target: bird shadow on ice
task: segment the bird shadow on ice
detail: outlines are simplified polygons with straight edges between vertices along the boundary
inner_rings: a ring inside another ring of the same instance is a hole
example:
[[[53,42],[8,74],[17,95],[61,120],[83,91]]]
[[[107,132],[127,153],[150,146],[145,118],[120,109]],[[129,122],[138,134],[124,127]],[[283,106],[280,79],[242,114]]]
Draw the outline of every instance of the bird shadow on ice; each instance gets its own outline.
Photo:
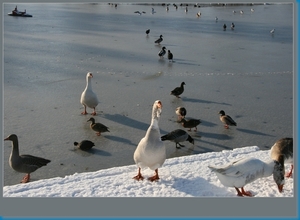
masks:
[[[235,129],[241,132],[247,133],[255,135],[260,135],[264,136],[275,137],[274,135],[267,134],[265,133],[252,130],[240,128],[237,128]]]
[[[104,156],[112,156],[111,153],[101,150],[97,149],[98,148],[93,148],[89,150],[81,150],[77,148],[73,148],[75,149],[70,150],[83,157],[87,157],[91,156],[95,154],[95,155]]]
[[[223,103],[217,102],[204,100],[192,98],[183,97],[182,100],[183,101],[189,102],[200,103],[213,104],[217,104],[230,106],[232,105],[227,103],[221,102]]]
[[[218,126],[216,125],[218,124],[214,123],[200,119],[201,120],[201,124],[199,125],[209,127]]]
[[[211,197],[216,195],[214,194],[225,194],[224,189],[216,186],[212,184],[208,181],[202,177],[198,177],[193,179],[188,179],[184,178],[174,177],[174,184],[171,186],[175,189],[179,191],[195,197]]]
[[[132,143],[132,141],[128,139],[116,136],[110,135],[106,135],[106,138],[113,141],[124,143],[131,145],[136,146],[136,144]]]
[[[104,114],[104,117],[109,120],[113,121],[117,123],[122,124],[126,126],[142,130],[146,131],[148,129],[149,125],[150,124],[139,121],[136,120],[120,114]],[[167,131],[161,130],[160,129],[161,133],[168,133]]]

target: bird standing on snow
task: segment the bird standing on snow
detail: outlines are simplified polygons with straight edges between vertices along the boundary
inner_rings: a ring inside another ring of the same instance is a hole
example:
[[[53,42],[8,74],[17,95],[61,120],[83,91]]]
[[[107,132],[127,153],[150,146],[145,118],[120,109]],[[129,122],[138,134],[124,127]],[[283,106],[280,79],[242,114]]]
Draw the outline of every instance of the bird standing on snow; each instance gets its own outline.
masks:
[[[286,174],[286,177],[291,177],[293,170],[293,138],[282,138],[275,142],[270,151],[270,155],[273,160],[277,160],[278,162],[280,156],[283,156],[284,160],[284,163],[291,163],[291,167],[290,171]]]
[[[157,181],[159,178],[158,172],[158,168],[162,166],[166,158],[166,149],[161,139],[160,129],[158,124],[159,120],[162,110],[162,104],[160,100],[156,100],[153,105],[152,112],[152,116],[151,123],[147,131],[145,136],[141,139],[134,153],[134,160],[138,167],[138,174],[132,179],[139,180],[143,180],[144,178],[141,173],[141,169],[148,167],[155,171],[155,175],[147,179],[153,181]]]
[[[90,128],[98,133],[95,133],[99,136],[102,134],[100,133],[106,132],[110,132],[106,126],[100,123],[95,123],[95,120],[92,116],[87,122],[91,121],[90,127],[92,127]]]
[[[168,55],[169,63],[170,61],[173,62],[173,55],[169,49],[168,51]]]
[[[166,53],[166,47],[161,47],[163,48],[159,51],[158,55],[161,59]]]
[[[150,29],[147,29],[145,33],[148,35],[150,33]]]
[[[88,72],[86,76],[86,87],[84,91],[82,93],[80,101],[83,106],[84,106],[84,111],[80,114],[87,114],[86,107],[88,107],[94,109],[94,111],[90,114],[95,115],[96,115],[96,111],[95,109],[99,102],[97,96],[93,91],[92,89],[91,78],[93,78],[93,77],[92,73]]]
[[[188,11],[188,7],[186,7],[185,10],[186,14]]]
[[[74,146],[76,146],[80,149],[85,151],[89,150],[94,146],[96,145],[91,141],[87,140],[84,140],[79,143],[77,142],[74,142]]]
[[[218,22],[218,17],[215,17],[215,21]]]
[[[161,36],[155,41],[155,43],[160,44],[163,40],[162,36],[163,38],[163,35],[159,35]]]
[[[225,23],[223,26],[223,30],[225,31],[227,27]]]
[[[187,112],[186,108],[182,107],[177,107],[175,111],[175,112],[178,117],[178,122],[181,122],[182,119],[185,118],[186,114],[187,114]]]
[[[228,114],[227,116],[223,110],[222,110],[218,113],[220,114],[220,118],[221,122],[222,122],[226,125],[224,125],[226,129],[228,129],[230,125],[231,126],[237,126],[237,124]]]
[[[163,141],[168,140],[176,143],[176,146],[177,149],[180,149],[180,147],[185,147],[183,146],[185,145],[181,145],[179,142],[189,141],[190,143],[194,144],[194,139],[185,131],[181,129],[177,129],[167,134],[162,136],[161,139]],[[177,145],[181,146],[179,147]]]
[[[200,11],[195,15],[198,17],[202,16],[201,15],[201,12]]]
[[[171,91],[171,95],[173,95],[177,97],[177,98],[181,98],[178,96],[180,95],[184,92],[184,88],[185,82],[182,82],[180,87],[177,87]]]
[[[267,162],[264,162],[258,159],[250,157],[250,158],[237,159],[227,164],[220,166],[208,166],[217,176],[220,181],[224,186],[231,187],[235,188],[239,196],[253,196],[251,192],[243,190],[245,185],[263,177],[267,177],[273,175],[274,180],[277,185],[279,192],[282,192],[284,183],[283,157],[279,159],[281,161],[271,160]],[[237,188],[241,188],[241,192],[239,189]]]
[[[18,139],[17,135],[13,134],[11,134],[11,135],[4,139],[4,141],[8,140],[12,141],[12,150],[9,159],[9,164],[11,168],[18,172],[22,173],[26,173],[26,174],[22,180],[21,183],[26,183],[30,181],[30,174],[35,171],[39,168],[43,166],[45,166],[51,161],[43,158],[30,155],[19,155],[19,148]]]

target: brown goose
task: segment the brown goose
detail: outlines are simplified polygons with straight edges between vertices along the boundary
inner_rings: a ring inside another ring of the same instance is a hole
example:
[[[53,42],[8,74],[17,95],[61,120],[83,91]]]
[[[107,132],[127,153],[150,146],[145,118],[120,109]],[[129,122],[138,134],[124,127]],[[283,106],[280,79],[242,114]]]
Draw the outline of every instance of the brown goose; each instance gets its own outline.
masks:
[[[185,82],[182,82],[180,87],[177,87],[171,91],[171,95],[173,95],[177,97],[177,98],[181,98],[178,96],[181,95],[184,91],[184,85],[186,85]]]
[[[167,134],[162,136],[161,139],[163,141],[168,140],[176,143],[176,147],[176,148],[180,149],[180,147],[183,147],[185,146],[183,144],[182,146],[179,142],[189,141],[190,143],[194,144],[194,139],[185,131],[181,129],[177,129]],[[181,146],[179,147],[177,145]]]
[[[184,117],[181,121],[182,126],[185,128],[189,128],[188,132],[189,130],[190,132],[192,127],[193,129],[195,126],[195,130],[193,131],[197,131],[197,126],[201,123],[200,119],[187,119],[187,121]]]
[[[100,123],[95,123],[95,120],[92,116],[87,122],[91,121],[91,122],[90,126],[92,130],[96,131],[96,133],[99,137],[101,134],[101,133],[106,132],[110,132],[106,126]]]
[[[282,138],[278,140],[277,140],[270,150],[270,155],[273,160],[277,160],[278,162],[278,158],[282,155],[284,159],[284,163],[291,163],[291,167],[290,171],[286,174],[286,177],[290,177],[292,176],[293,166],[293,138]]]
[[[78,142],[74,142],[74,146],[76,146],[80,149],[85,151],[88,150],[89,150],[94,146],[96,145],[91,141],[87,140],[84,140],[79,143]]]
[[[26,174],[22,180],[21,183],[26,183],[30,181],[30,173],[31,173],[35,171],[39,168],[43,166],[45,166],[51,161],[43,158],[30,155],[19,155],[18,137],[14,134],[11,134],[11,135],[4,139],[4,140],[8,140],[12,141],[12,149],[9,160],[9,164],[11,168],[18,172],[22,173],[26,173]]]
[[[237,124],[228,114],[227,116],[223,110],[222,110],[218,113],[220,114],[220,118],[221,122],[222,122],[226,125],[224,125],[226,129],[228,129],[230,125],[231,126],[237,126]]]

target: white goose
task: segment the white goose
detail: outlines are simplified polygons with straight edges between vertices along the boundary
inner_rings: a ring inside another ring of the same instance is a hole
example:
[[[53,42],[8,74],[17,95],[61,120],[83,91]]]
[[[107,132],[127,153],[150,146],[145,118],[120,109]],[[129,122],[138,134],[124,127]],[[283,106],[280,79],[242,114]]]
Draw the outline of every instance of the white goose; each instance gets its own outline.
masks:
[[[157,181],[159,178],[158,172],[158,168],[162,166],[166,158],[166,149],[164,144],[161,139],[160,129],[158,124],[162,109],[162,104],[160,100],[156,100],[153,105],[151,123],[147,131],[145,136],[140,141],[134,153],[134,160],[138,167],[138,174],[132,178],[139,181],[144,179],[141,173],[141,169],[148,167],[155,171],[155,175],[147,179],[153,181]]]
[[[288,178],[292,176],[293,168],[293,138],[282,138],[278,140],[277,140],[270,150],[270,155],[273,160],[278,160],[279,156],[282,155],[284,159],[284,163],[291,163],[291,168],[290,170],[286,175]]]
[[[234,160],[227,164],[220,166],[207,166],[214,172],[215,172],[220,181],[224,186],[231,187],[235,188],[239,196],[253,196],[251,192],[247,192],[243,189],[245,185],[263,177],[267,177],[273,175],[274,180],[278,187],[279,192],[282,192],[284,183],[283,157],[279,157],[279,161],[273,160],[267,161],[269,162],[264,162],[258,159],[249,157],[251,158],[246,158]],[[239,189],[237,188],[241,188],[241,192]]]
[[[86,87],[84,91],[82,93],[80,101],[83,106],[84,106],[84,111],[80,114],[87,114],[86,107],[88,107],[94,109],[93,113],[90,114],[95,115],[96,115],[96,111],[95,109],[99,102],[96,94],[93,92],[91,82],[91,78],[93,78],[93,77],[92,73],[88,72],[86,76]]]

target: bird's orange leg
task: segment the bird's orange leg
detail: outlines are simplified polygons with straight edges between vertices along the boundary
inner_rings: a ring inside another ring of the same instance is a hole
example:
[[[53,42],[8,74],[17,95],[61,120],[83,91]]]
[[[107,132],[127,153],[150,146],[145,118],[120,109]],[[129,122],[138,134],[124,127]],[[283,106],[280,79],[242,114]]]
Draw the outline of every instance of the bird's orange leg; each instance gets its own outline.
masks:
[[[30,174],[26,174],[22,180],[21,183],[25,183],[29,182],[30,178]]]
[[[94,116],[97,114],[95,108],[92,108],[95,110],[90,114]]]
[[[241,191],[242,189],[242,194],[246,196],[252,197],[253,196],[251,192],[249,191],[244,191],[244,189],[242,186]]]
[[[145,179],[144,178],[141,174],[141,168],[138,169],[138,174],[132,178],[138,181],[141,180]]]
[[[157,181],[159,179],[160,179],[158,175],[158,169],[155,170],[155,175],[151,177],[148,178],[148,180],[152,181],[150,182]]]
[[[84,104],[84,111],[80,114],[86,115],[87,114],[86,107]]]
[[[285,175],[288,179],[289,178],[292,176],[293,167],[293,164],[292,163],[290,171]]]
[[[98,135],[96,136],[101,136],[101,133],[99,132],[95,133]]]
[[[236,190],[238,194],[236,195],[239,196],[243,197],[242,191],[241,193],[239,189],[235,187]]]

